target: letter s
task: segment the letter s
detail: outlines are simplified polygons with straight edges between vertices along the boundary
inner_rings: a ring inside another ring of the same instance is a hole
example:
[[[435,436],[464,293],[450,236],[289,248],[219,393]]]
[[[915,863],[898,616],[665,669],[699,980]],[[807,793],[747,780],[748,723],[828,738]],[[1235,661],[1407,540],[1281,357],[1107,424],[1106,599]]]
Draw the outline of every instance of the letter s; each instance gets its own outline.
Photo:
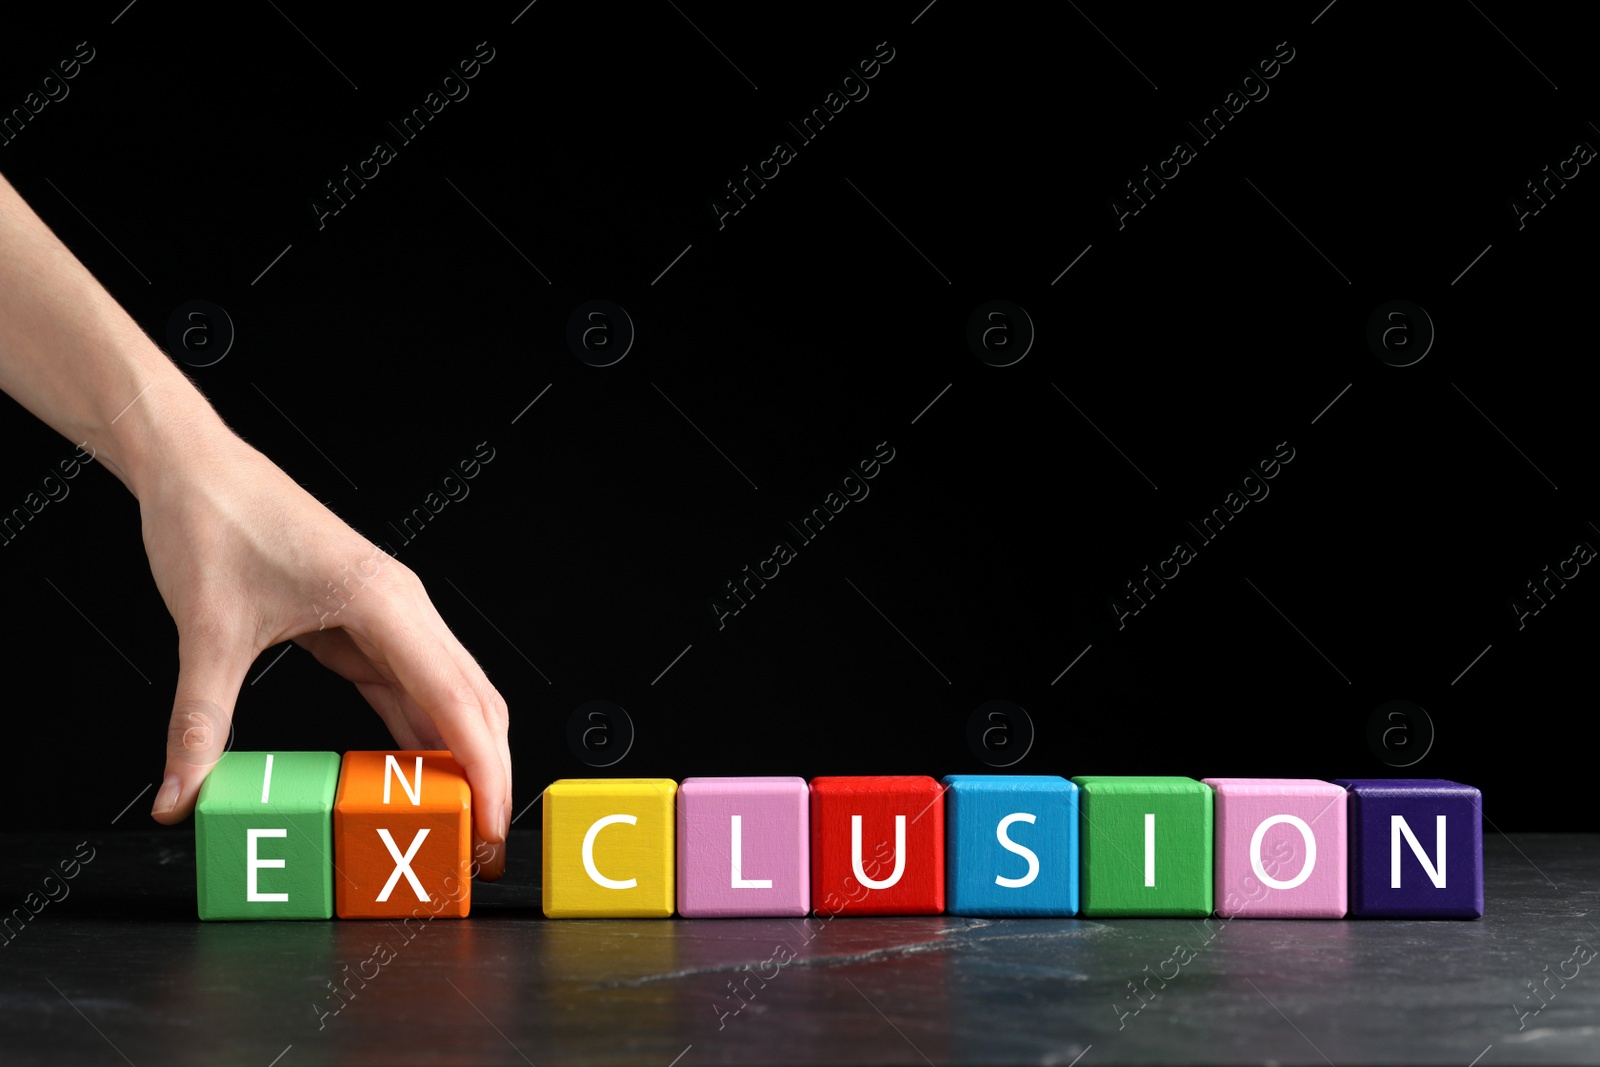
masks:
[[[1000,845],[1008,851],[1025,858],[1029,867],[1026,875],[1019,879],[996,875],[995,884],[1008,888],[1023,888],[1033,883],[1037,878],[1040,871],[1040,864],[1037,854],[1030,849],[1011,840],[1008,836],[1007,831],[1012,823],[1020,821],[1034,824],[1037,818],[1033,814],[1020,812],[1007,815],[997,824],[996,837]]]

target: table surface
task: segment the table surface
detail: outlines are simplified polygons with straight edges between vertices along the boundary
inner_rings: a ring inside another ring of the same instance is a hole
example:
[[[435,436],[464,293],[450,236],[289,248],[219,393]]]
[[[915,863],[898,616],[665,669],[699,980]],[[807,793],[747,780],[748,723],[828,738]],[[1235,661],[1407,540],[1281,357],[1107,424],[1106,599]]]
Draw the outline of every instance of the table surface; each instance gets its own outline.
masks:
[[[472,918],[400,925],[372,921],[201,923],[195,919],[193,835],[179,830],[90,838],[93,857],[71,882],[45,881],[84,836],[6,835],[0,906],[40,908],[0,946],[0,1056],[6,1064],[443,1064],[827,1064],[1398,1063],[1600,1063],[1600,966],[1580,944],[1600,945],[1600,835],[1492,835],[1485,840],[1486,916],[1478,921],[1237,921],[920,918],[801,920],[546,920],[538,909],[538,832],[515,831],[507,880],[475,887]]]

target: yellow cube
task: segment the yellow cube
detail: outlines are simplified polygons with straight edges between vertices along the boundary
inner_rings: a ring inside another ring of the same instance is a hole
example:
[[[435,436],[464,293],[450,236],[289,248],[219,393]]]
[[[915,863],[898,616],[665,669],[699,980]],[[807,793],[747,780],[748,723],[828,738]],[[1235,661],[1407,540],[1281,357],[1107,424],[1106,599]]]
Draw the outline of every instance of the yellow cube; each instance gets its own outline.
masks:
[[[616,779],[560,779],[548,787],[543,798],[542,907],[548,918],[668,918],[675,911],[675,798],[678,784],[670,779],[620,778]]]

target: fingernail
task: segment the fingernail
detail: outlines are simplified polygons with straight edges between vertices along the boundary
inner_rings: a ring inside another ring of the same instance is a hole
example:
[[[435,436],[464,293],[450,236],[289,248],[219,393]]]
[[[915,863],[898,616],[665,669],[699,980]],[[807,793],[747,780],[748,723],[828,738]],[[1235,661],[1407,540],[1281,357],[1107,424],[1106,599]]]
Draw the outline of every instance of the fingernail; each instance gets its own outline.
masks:
[[[498,821],[499,835],[502,842],[507,839],[509,831],[509,809],[503,805]]]
[[[178,776],[174,774],[167,774],[164,779],[162,785],[155,798],[152,809],[152,815],[159,815],[171,812],[176,806],[181,793],[181,782]]]

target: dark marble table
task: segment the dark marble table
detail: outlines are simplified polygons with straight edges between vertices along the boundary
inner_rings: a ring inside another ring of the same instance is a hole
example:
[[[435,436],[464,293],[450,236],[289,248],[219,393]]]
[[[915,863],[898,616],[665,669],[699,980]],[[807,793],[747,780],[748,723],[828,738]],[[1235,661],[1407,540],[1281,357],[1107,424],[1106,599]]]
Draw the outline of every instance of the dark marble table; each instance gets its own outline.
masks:
[[[958,918],[792,920],[545,920],[539,910],[537,832],[515,831],[507,880],[477,887],[471,920],[426,922],[200,923],[194,917],[193,833],[179,830],[90,836],[76,879],[45,881],[86,835],[5,835],[0,908],[40,908],[26,924],[13,919],[0,940],[0,1059],[8,1067],[41,1064],[538,1064],[608,1063],[690,1067],[706,1064],[1301,1064],[1412,1063],[1416,1064],[1600,1063],[1600,960],[1580,964],[1600,942],[1600,836],[1492,835],[1485,842],[1487,916],[1478,921],[989,920]]]

